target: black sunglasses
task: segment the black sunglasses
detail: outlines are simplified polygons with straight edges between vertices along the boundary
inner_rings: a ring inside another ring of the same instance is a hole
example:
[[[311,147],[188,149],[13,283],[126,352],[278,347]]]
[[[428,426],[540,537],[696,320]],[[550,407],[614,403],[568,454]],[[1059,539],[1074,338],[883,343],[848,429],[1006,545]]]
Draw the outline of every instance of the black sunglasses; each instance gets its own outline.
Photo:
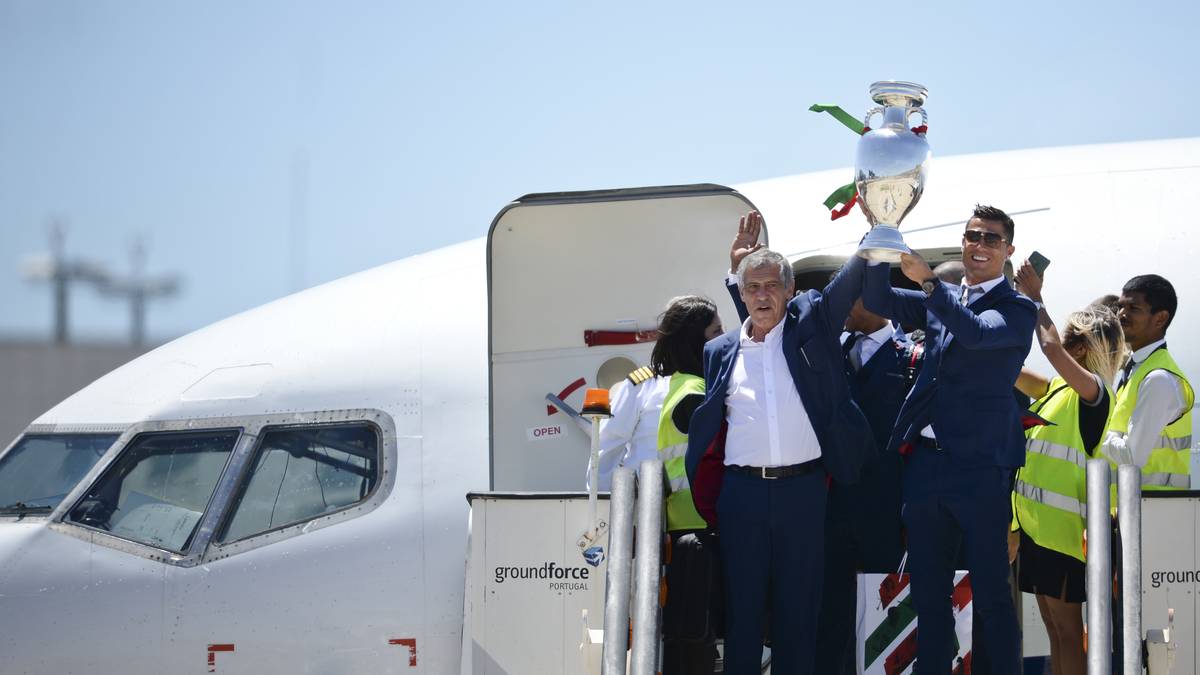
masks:
[[[979,230],[966,230],[963,234],[963,239],[969,242],[978,244],[982,241],[987,246],[993,248],[999,247],[1002,242],[1008,241],[998,234],[991,232]]]

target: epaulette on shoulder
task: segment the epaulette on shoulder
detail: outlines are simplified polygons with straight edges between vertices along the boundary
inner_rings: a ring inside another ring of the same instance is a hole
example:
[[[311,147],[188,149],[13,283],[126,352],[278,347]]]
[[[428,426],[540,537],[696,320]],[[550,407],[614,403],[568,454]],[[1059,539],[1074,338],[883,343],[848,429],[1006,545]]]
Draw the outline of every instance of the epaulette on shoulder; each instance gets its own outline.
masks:
[[[640,384],[654,377],[654,372],[649,367],[643,366],[632,371],[626,378],[635,386]]]

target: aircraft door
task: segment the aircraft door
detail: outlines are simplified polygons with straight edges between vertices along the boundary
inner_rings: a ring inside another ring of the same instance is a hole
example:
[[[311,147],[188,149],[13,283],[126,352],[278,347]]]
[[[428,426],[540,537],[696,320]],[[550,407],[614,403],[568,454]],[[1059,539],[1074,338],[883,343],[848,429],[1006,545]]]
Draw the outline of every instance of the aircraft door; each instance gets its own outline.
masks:
[[[648,365],[658,316],[673,296],[700,294],[715,300],[726,330],[737,324],[737,316],[724,286],[729,247],[739,217],[754,207],[739,193],[718,185],[691,186],[529,196],[511,204],[495,218],[488,240],[490,397],[492,490],[583,490],[590,443],[588,435],[565,414],[547,405],[546,393],[556,394],[577,410],[581,407],[585,387],[612,387],[636,367]]]

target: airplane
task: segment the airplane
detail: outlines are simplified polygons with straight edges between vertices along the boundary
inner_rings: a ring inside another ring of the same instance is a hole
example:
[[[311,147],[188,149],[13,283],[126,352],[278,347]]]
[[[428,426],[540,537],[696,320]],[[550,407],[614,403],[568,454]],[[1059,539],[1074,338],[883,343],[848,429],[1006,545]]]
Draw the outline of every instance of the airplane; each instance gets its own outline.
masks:
[[[821,201],[852,174],[845,168],[725,186],[709,184],[525,195],[502,208],[483,237],[393,262],[297,293],[187,334],[105,375],[40,416],[0,456],[0,575],[0,673],[306,672],[323,673],[582,672],[577,655],[558,644],[558,664],[541,671],[517,669],[480,646],[478,593],[468,577],[481,527],[467,494],[561,495],[583,489],[589,438],[544,399],[547,392],[578,403],[586,387],[610,387],[648,359],[656,317],[669,297],[695,292],[715,299],[728,328],[736,315],[724,289],[728,247],[739,217],[754,207],[767,217],[767,244],[790,258],[801,285],[818,286],[851,255],[867,225],[858,213],[832,223]],[[1200,378],[1200,319],[1196,237],[1188,233],[1192,186],[1200,183],[1200,138],[1011,151],[935,158],[926,192],[901,229],[908,244],[934,263],[958,257],[961,229],[976,202],[1000,206],[1016,219],[1014,264],[1036,249],[1052,260],[1045,277],[1045,302],[1056,321],[1140,273],[1157,272],[1173,281],[1181,301],[1168,338],[1182,369]],[[492,630],[539,621],[519,607]],[[1029,365],[1044,372],[1050,369],[1035,347]],[[572,547],[575,532],[544,533]],[[543,648],[518,640],[509,652]]]

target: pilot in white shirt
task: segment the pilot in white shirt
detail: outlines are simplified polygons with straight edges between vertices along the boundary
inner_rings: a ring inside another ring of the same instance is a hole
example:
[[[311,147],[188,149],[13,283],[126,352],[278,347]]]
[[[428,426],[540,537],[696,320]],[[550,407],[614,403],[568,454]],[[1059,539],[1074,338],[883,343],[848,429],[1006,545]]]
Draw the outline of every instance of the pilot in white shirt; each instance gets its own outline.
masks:
[[[601,422],[600,455],[597,470],[599,475],[598,490],[610,491],[613,472],[621,466],[637,467],[643,460],[658,458],[658,429],[660,412],[669,388],[670,377],[657,377],[649,367],[640,367],[612,388],[610,406],[612,417]],[[591,433],[591,422],[581,417],[578,422],[587,434]],[[586,486],[590,489],[592,476],[588,473]]]

